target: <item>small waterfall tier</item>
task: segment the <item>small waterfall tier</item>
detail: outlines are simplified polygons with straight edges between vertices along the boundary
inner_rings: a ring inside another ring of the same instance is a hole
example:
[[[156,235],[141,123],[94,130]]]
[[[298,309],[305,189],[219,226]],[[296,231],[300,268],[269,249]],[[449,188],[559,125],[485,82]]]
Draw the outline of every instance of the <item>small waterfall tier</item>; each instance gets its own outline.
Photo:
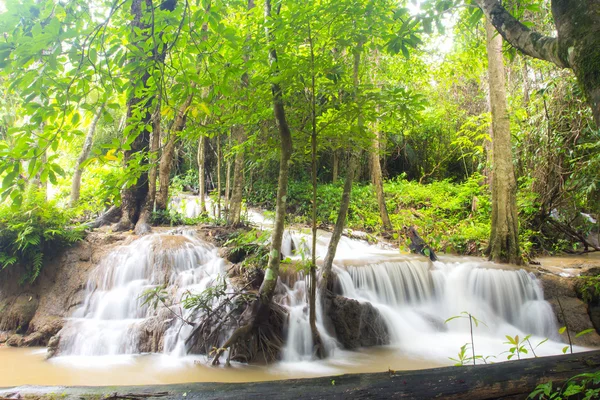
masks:
[[[225,274],[224,261],[218,257],[216,248],[199,240],[190,231],[182,234],[154,234],[143,237],[127,245],[119,247],[104,258],[91,275],[86,286],[85,301],[73,314],[62,331],[59,349],[60,355],[83,355],[87,356],[129,354],[155,350],[163,346],[155,345],[153,349],[145,345],[143,336],[148,329],[148,324],[164,324],[163,331],[169,326],[176,324],[170,311],[163,307],[154,308],[144,302],[143,294],[146,290],[163,286],[173,301],[177,302],[184,291],[199,292],[211,284],[217,276]],[[165,337],[165,347],[176,348],[178,340],[168,333]]]
[[[545,301],[540,283],[533,274],[521,269],[501,269],[488,262],[440,261],[432,262],[421,256],[405,255],[360,241],[342,237],[334,265],[339,293],[348,298],[371,303],[379,312],[388,327],[391,345],[400,348],[404,353],[434,359],[443,359],[454,354],[468,339],[470,326],[468,318],[459,318],[446,322],[452,316],[465,316],[463,312],[469,313],[484,323],[477,326],[475,336],[480,338],[480,349],[496,355],[502,352],[506,335],[523,337],[529,334],[541,339],[546,338],[559,340],[556,318],[549,303]],[[285,356],[299,360],[307,357],[306,349],[312,349],[312,341],[308,324],[306,295],[303,302],[297,301],[292,308],[294,318],[290,320],[288,340],[295,343],[294,348],[289,342]],[[288,232],[281,251],[288,257],[310,257],[310,235],[297,232]],[[325,258],[329,236],[326,232],[319,236],[317,243],[317,258],[321,260]],[[557,354],[559,343],[545,345],[550,354]],[[300,336],[306,339],[304,343],[299,343]],[[322,315],[318,323],[323,324]]]

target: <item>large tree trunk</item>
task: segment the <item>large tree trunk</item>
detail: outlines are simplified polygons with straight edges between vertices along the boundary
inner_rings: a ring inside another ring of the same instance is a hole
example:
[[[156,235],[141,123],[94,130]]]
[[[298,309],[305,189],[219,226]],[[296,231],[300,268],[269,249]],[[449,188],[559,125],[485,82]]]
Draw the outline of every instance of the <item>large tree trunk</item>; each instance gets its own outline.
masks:
[[[239,226],[241,221],[241,210],[243,198],[244,176],[243,177],[244,158],[245,158],[243,149],[239,148],[239,147],[246,139],[245,128],[242,126],[236,126],[234,129],[234,138],[235,142],[238,146],[235,157],[233,176],[233,186],[232,193],[229,204],[228,223],[231,226]]]
[[[488,21],[486,25],[489,81],[493,136],[492,147],[492,214],[490,243],[487,252],[490,260],[503,263],[511,263],[520,265],[523,261],[520,252],[518,240],[518,216],[516,208],[516,182],[512,160],[513,160],[510,138],[510,131],[509,118],[506,107],[506,96],[504,66],[502,52],[502,37],[497,35],[492,25]]]
[[[163,149],[159,167],[159,189],[156,198],[156,209],[159,211],[163,211],[167,209],[167,205],[169,193],[170,175],[173,162],[174,151],[178,138],[178,134],[182,131],[185,126],[187,111],[193,99],[193,94],[189,94],[182,105],[180,106],[176,117],[173,123],[168,140]]]
[[[476,2],[497,30],[508,42],[526,55],[552,62],[560,67],[572,69],[585,92],[597,126],[600,127],[600,75],[598,66],[600,58],[600,0],[552,0],[552,13],[558,35],[554,38],[545,36],[529,29],[507,12],[498,0],[476,0]]]
[[[147,83],[151,73],[146,66],[141,74],[140,67],[131,72],[130,83],[133,89],[127,103],[127,125],[133,125],[130,134],[136,135],[129,149],[124,152],[124,162],[126,166],[134,159],[139,159],[139,167],[142,171],[135,184],[122,190],[121,197],[122,216],[115,229],[120,231],[133,229],[138,221],[143,208],[147,203],[147,197],[150,189],[147,169],[148,159],[146,155],[137,158],[138,153],[147,152],[150,148],[150,142],[151,130],[147,128],[152,125],[152,110],[156,108],[158,100],[154,95],[147,95],[140,97],[135,93],[144,93],[148,91]],[[133,0],[131,6],[131,12],[133,19],[131,26],[133,33],[136,38],[134,45],[139,47],[142,52],[146,42],[154,33],[149,23],[144,21],[144,14],[148,15],[153,12],[154,5],[152,0]],[[158,43],[162,36],[158,34],[157,47],[152,50],[153,54],[148,58],[153,58],[155,62],[161,62],[165,57],[166,46],[159,52]],[[161,10],[173,11],[177,1],[166,1],[161,4]],[[138,58],[130,60],[134,62],[140,62]]]
[[[93,121],[88,129],[82,150],[76,163],[74,175],[73,174],[71,193],[69,206],[72,207],[78,202],[80,195],[81,179],[83,171],[82,165],[88,158],[92,148],[94,134],[98,123],[102,115],[106,103],[102,103],[96,111]]]

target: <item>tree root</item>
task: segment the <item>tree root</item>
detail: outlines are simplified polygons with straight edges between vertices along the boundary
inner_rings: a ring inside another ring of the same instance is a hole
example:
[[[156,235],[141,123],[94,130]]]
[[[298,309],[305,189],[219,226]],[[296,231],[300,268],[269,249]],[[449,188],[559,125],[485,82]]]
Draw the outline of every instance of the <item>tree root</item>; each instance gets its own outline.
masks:
[[[120,220],[122,212],[120,207],[111,206],[105,213],[101,215],[95,220],[88,223],[88,226],[93,229],[95,229],[107,225],[118,222]]]

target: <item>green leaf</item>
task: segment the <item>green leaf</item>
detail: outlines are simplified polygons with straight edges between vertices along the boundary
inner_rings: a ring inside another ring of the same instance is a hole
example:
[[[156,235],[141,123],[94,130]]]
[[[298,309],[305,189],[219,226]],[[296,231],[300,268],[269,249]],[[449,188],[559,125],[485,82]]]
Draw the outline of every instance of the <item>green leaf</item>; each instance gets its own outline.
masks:
[[[568,327],[564,326],[562,327],[558,330],[559,334],[563,334],[566,330],[567,328]]]
[[[576,338],[593,332],[596,330],[592,328],[589,329],[587,329],[580,332],[575,335]]]

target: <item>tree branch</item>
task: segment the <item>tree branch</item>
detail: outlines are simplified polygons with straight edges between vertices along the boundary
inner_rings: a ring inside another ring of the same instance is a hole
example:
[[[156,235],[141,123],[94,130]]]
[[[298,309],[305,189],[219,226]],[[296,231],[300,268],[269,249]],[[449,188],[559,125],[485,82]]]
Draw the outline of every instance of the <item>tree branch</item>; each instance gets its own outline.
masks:
[[[557,38],[545,36],[528,28],[511,15],[501,4],[499,0],[474,0],[486,16],[506,41],[523,53],[529,56],[551,62],[562,68],[571,68],[568,60],[561,58],[559,54],[559,44]]]

